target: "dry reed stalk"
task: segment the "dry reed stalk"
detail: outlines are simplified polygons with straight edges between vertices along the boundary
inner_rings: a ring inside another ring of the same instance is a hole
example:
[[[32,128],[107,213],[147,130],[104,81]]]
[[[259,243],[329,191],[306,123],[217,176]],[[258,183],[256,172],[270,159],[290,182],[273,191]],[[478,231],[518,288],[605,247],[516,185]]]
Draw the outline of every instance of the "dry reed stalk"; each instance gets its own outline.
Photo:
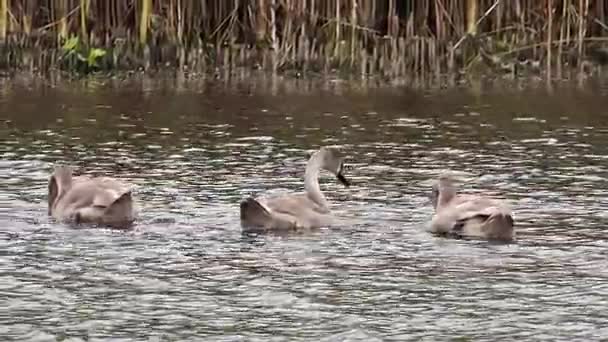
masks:
[[[379,67],[378,71],[384,76],[388,75],[387,74],[386,71],[388,70],[388,66],[390,65],[388,62],[388,58],[389,54],[387,40],[382,40],[381,49],[381,53],[379,56],[380,61],[379,62]]]
[[[435,69],[436,83],[439,85],[441,82],[441,75],[442,70],[441,66],[441,62],[438,51],[439,49],[438,45],[438,41],[437,39],[433,39],[433,51],[435,55],[435,59],[434,60],[436,64],[435,65]]]
[[[502,29],[502,24],[504,13],[503,14],[504,6],[503,2],[500,2],[497,6],[496,10],[495,11],[495,22],[493,26],[494,30],[499,31],[503,30]]]
[[[143,46],[147,44],[147,36],[150,19],[150,16],[152,8],[152,0],[142,0],[139,28],[139,44]]]
[[[384,43],[385,47],[385,54],[387,58],[385,64],[389,69],[389,76],[394,78],[396,74],[397,56],[397,49],[393,21],[394,19],[395,5],[394,0],[388,0],[387,21],[387,34],[388,36]]]
[[[444,36],[446,31],[445,22],[443,19],[443,12],[442,10],[444,7],[442,0],[437,0],[434,7],[435,24],[436,30],[436,37],[441,40]]]
[[[256,41],[258,45],[263,42],[266,38],[267,27],[266,12],[266,0],[257,0],[256,3],[255,14],[256,12],[255,21],[255,27]]]
[[[396,77],[398,73],[399,56],[397,42],[397,38],[393,37],[391,37],[389,41],[390,42],[391,72],[391,77]]]
[[[309,50],[307,31],[306,22],[305,18],[307,18],[307,1],[298,1],[298,18],[300,22],[300,26],[299,29],[300,33],[299,38],[299,47],[301,52],[299,58],[302,65],[302,69],[305,71],[308,66]]]
[[[421,68],[420,63],[421,62],[420,57],[420,48],[419,39],[415,39],[414,42],[414,55],[413,53],[414,59],[414,73],[417,74],[419,73]]]
[[[583,70],[584,72],[583,65],[584,67],[583,60],[583,47],[585,35],[586,27],[585,29],[586,24],[587,10],[588,10],[589,0],[579,0],[579,18],[578,23],[579,27],[578,36],[578,55],[579,75],[583,75]]]
[[[590,4],[589,0],[585,0],[584,3],[583,24],[584,29],[583,36],[583,44],[585,41],[585,37],[587,37],[589,21],[587,18],[589,18],[589,10]]]
[[[228,47],[222,47],[220,51],[222,58],[222,66],[225,73],[229,72],[230,60],[230,51]]]
[[[400,76],[404,76],[407,74],[406,63],[406,50],[407,46],[405,38],[399,36],[398,41],[398,54],[400,58],[398,68],[398,73]]]
[[[375,67],[376,69],[375,73],[380,74],[378,75],[383,75],[384,67],[384,42],[383,40],[379,40],[378,45],[379,43],[377,50],[377,58]]]
[[[420,39],[421,49],[420,53],[421,57],[420,56],[421,60],[420,65],[421,63],[421,68],[420,75],[423,79],[426,73],[426,63],[427,59],[426,52],[426,40],[424,39]]]
[[[35,8],[36,7],[35,0],[26,0],[24,6],[22,16],[22,29],[25,35],[28,36],[31,34],[33,16]],[[0,0],[0,1],[4,1],[5,0]]]
[[[179,60],[178,64],[180,68],[183,68],[186,62],[185,40],[184,35],[185,25],[184,14],[182,8],[182,0],[177,0],[177,32],[178,50]]]
[[[67,23],[68,11],[68,5],[67,0],[58,0],[57,11],[56,13],[58,18],[58,32],[57,34],[59,42],[63,39],[67,38],[68,34],[68,27]]]
[[[368,26],[373,26],[375,18],[375,14],[377,13],[377,1],[373,1],[373,0],[370,2],[372,3],[368,17]]]
[[[571,14],[569,0],[565,0],[566,4],[565,2],[564,5],[566,9],[565,11],[567,16],[566,17],[566,24],[567,22],[566,31],[566,41],[569,43],[571,40],[571,29],[572,31],[571,22]]]
[[[357,21],[357,0],[351,0],[351,18],[350,22],[351,26],[351,30],[350,51],[350,64],[351,68],[353,68],[355,64],[355,48],[356,32],[357,34],[356,28],[358,24]],[[362,49],[357,49],[360,50]]]
[[[310,56],[310,51],[309,40],[307,34],[307,23],[306,18],[308,17],[307,12],[307,1],[299,1],[297,8],[297,15],[300,22],[299,29],[299,42],[298,46],[300,50],[299,56],[298,57],[301,69],[303,73],[306,73],[308,69],[308,63]]]
[[[395,0],[388,0],[387,24],[387,33],[389,37],[394,37],[396,33],[396,32],[393,31],[394,27],[393,23],[394,17],[393,15],[395,11]]]
[[[88,44],[87,21],[87,19],[89,12],[90,4],[90,0],[81,0],[80,9],[80,16],[81,40],[85,42],[85,44]]]
[[[240,5],[240,0],[233,0],[233,11],[232,9],[231,14],[232,19],[231,21],[230,36],[231,45],[232,45],[236,44],[238,32],[238,11],[241,6]]]
[[[359,59],[360,57],[360,75],[363,79],[366,75],[367,65],[367,59],[368,55],[365,50],[361,49]]]
[[[370,66],[369,71],[370,74],[375,74],[376,72],[376,68],[378,61],[378,41],[377,37],[373,37],[373,43],[372,58],[370,62]]]
[[[292,29],[293,21],[293,4],[291,0],[283,0],[283,6],[285,10],[283,30],[281,37],[282,37],[279,51],[281,52],[281,61],[278,66],[285,64],[289,58],[290,52],[295,51],[295,45],[296,39],[295,34],[295,30]]]
[[[340,0],[335,0],[335,19],[336,23],[335,32],[334,54],[334,58],[338,59],[338,64],[340,65],[341,63],[340,43],[341,41],[341,17],[340,4]],[[329,5],[329,0],[328,3]]]
[[[7,31],[8,6],[8,0],[0,0],[0,43],[4,43],[6,41]]]
[[[552,68],[551,69],[552,54],[551,56],[552,50],[552,44],[553,28],[552,24],[553,18],[552,14],[553,12],[553,7],[552,0],[547,0],[548,24],[547,37],[546,56],[547,60],[546,64],[547,72],[547,80],[551,80],[551,74]]]
[[[278,49],[277,33],[276,22],[276,0],[270,0],[270,17],[271,39],[271,56],[272,70],[273,74],[277,72],[277,67],[278,57],[277,59]]]
[[[559,40],[562,41],[564,40],[565,30],[564,22],[567,22],[567,15],[566,17],[567,9],[567,0],[562,0],[562,15],[560,21],[560,29]],[[563,57],[562,59],[563,48],[563,44],[558,44],[557,59],[556,68],[557,78],[560,79],[562,78],[562,65]]]

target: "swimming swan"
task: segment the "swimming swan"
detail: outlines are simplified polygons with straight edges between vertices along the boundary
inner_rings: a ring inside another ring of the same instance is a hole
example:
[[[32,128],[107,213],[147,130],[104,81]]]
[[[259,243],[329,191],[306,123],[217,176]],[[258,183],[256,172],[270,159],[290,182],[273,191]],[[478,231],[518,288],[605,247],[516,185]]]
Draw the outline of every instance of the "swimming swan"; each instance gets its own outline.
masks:
[[[48,214],[60,221],[78,223],[89,223],[121,227],[127,227],[134,219],[133,201],[130,190],[124,184],[114,179],[106,177],[100,177],[90,178],[86,176],[72,176],[72,167],[64,166],[57,166],[50,178],[48,185]]]
[[[457,194],[453,179],[447,175],[441,175],[433,188],[431,197],[435,211],[430,227],[432,232],[450,236],[473,237],[491,240],[511,241],[515,238],[514,223],[512,213],[509,207],[501,201],[483,196]]]
[[[348,187],[350,182],[343,176],[343,158],[337,149],[329,147],[322,147],[311,156],[307,164],[304,177],[304,193],[298,193],[266,198],[248,198],[240,203],[241,226],[246,230],[293,230],[303,228],[315,228],[329,224],[332,218],[327,201],[320,189],[318,179],[320,170],[325,170],[333,173],[342,184]]]

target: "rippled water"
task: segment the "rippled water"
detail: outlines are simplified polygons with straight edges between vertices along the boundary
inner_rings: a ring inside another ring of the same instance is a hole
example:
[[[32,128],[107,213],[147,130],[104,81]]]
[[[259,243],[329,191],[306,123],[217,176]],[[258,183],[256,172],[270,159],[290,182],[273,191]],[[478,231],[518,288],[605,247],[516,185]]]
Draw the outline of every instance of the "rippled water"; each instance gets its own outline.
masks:
[[[402,89],[360,88],[337,82],[319,84],[300,81],[268,84],[160,80],[78,82],[57,86],[36,82],[0,81],[0,250],[1,340],[253,340],[364,341],[385,340],[547,340],[590,341],[608,337],[608,109],[608,87],[580,90],[566,86],[550,91],[512,86],[415,92]],[[241,234],[237,205],[243,197],[265,191],[300,190],[307,155],[321,145],[341,145],[349,156],[351,188],[345,189],[328,176],[322,180],[336,214],[345,219],[339,225],[304,233],[253,236]],[[135,183],[140,215],[134,230],[78,229],[51,221],[46,214],[46,183],[55,161],[77,165],[84,174],[111,174]],[[428,196],[432,180],[445,169],[457,170],[467,181],[466,192],[490,191],[510,200],[514,208],[519,241],[509,244],[443,239],[424,231],[432,213]]]

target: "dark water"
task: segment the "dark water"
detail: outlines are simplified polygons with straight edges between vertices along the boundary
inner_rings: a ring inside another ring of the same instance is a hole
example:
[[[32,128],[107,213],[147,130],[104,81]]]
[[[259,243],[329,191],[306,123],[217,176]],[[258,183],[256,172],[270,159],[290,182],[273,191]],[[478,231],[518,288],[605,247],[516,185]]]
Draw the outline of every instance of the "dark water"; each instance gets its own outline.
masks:
[[[608,87],[600,85],[583,90],[564,85],[550,91],[514,84],[500,86],[417,92],[400,89],[367,89],[342,83],[266,82],[235,84],[183,80],[79,82],[54,86],[46,83],[0,80],[0,299],[0,335],[3,341],[100,340],[257,340],[262,341],[497,340],[596,341],[608,337]],[[322,145],[341,145],[348,154],[353,186],[346,190],[328,176],[321,181],[336,214],[345,220],[335,226],[301,234],[249,236],[241,234],[237,205],[243,197],[265,191],[300,190],[307,154]],[[135,183],[140,215],[134,230],[78,229],[51,221],[46,214],[46,183],[55,161],[77,165],[83,173],[94,175],[110,174]],[[437,238],[424,231],[432,213],[428,195],[433,178],[446,169],[458,171],[466,181],[467,192],[490,191],[508,199],[515,210],[518,243],[502,244]]]

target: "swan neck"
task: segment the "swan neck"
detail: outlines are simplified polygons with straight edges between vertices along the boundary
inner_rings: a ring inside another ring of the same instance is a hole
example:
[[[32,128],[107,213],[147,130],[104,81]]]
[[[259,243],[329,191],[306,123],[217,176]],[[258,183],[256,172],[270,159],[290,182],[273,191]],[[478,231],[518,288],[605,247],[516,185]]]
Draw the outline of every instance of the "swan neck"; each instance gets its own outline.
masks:
[[[437,208],[443,207],[445,206],[455,197],[456,193],[455,189],[451,188],[447,188],[449,189],[443,189],[439,194],[437,201]]]
[[[305,184],[304,186],[308,197],[317,204],[323,208],[328,209],[328,204],[325,197],[321,191],[318,180],[319,175],[321,167],[320,162],[320,157],[318,153],[311,157],[307,165],[304,177]]]

